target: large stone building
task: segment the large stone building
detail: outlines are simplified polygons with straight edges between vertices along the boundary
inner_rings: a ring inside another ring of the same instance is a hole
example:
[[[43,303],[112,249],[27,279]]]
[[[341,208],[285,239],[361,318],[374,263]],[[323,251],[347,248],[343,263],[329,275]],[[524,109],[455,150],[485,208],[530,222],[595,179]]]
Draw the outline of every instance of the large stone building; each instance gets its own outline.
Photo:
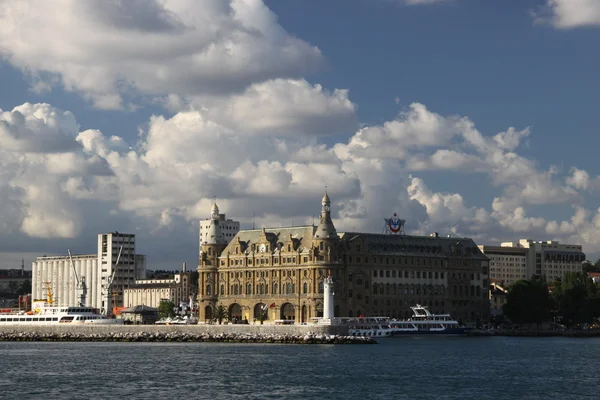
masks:
[[[479,246],[483,253],[490,258],[490,280],[503,283],[508,285],[520,279],[529,279],[533,276],[542,276],[549,282],[563,277],[566,272],[581,272],[583,263],[586,258],[581,245],[561,244],[556,241],[537,241],[526,239],[522,239],[517,242],[504,242],[499,246]]]
[[[409,317],[411,305],[418,303],[428,306],[434,312],[447,312],[466,322],[489,318],[488,281],[488,260],[470,238],[443,238],[435,234],[430,237],[350,232],[338,233],[331,219],[330,200],[326,193],[323,198],[319,225],[249,230],[241,230],[229,244],[206,241],[201,244],[199,267],[199,316],[201,321],[211,319],[217,305],[226,306],[232,319],[253,321],[266,307],[269,320],[292,320],[301,323],[323,315],[323,281],[330,270],[335,282],[335,316],[380,315],[401,318]]]
[[[32,298],[37,299],[46,298],[47,289],[50,289],[58,306],[71,306],[80,304],[80,291],[77,281],[84,282],[85,292],[85,306],[90,306],[101,310],[106,313],[111,313],[114,307],[123,307],[123,290],[133,284],[136,279],[145,277],[145,271],[146,267],[145,256],[135,254],[135,235],[115,232],[98,235],[98,250],[97,254],[77,255],[72,256],[73,266],[69,256],[50,256],[38,257],[32,264]],[[117,259],[122,246],[122,251],[117,265]]]

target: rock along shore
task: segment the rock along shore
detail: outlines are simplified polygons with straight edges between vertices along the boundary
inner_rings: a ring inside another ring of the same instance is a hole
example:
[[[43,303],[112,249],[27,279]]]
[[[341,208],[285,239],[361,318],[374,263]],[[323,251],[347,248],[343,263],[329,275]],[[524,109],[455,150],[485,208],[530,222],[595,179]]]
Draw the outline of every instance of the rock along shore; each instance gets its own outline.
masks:
[[[133,326],[20,326],[14,325],[0,328],[0,341],[67,341],[90,342],[209,342],[232,343],[269,343],[292,344],[372,344],[377,343],[375,339],[364,337],[356,337],[317,331],[311,331],[309,326],[303,329],[278,329],[274,326],[263,326],[259,329],[251,329],[255,326],[250,326],[240,329],[240,326],[200,326],[196,325],[178,326],[147,326],[143,325]]]

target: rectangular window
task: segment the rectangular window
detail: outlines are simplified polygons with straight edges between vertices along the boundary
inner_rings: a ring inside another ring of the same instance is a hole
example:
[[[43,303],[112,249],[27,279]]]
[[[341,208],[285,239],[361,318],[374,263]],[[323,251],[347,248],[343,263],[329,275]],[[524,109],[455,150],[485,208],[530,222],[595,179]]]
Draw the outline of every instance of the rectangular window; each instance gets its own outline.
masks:
[[[373,272],[373,276],[376,277],[377,277],[377,270],[374,270]]]

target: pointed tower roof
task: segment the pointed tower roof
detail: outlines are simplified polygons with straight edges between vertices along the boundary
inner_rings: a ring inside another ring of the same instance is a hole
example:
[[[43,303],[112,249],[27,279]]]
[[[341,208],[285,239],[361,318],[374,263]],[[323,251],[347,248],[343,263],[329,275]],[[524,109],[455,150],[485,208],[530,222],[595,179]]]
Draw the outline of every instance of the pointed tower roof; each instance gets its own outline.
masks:
[[[330,210],[330,206],[331,202],[327,192],[326,192],[322,199],[322,207],[319,224],[314,234],[314,238],[324,239],[337,238],[337,233],[334,225],[331,219]]]

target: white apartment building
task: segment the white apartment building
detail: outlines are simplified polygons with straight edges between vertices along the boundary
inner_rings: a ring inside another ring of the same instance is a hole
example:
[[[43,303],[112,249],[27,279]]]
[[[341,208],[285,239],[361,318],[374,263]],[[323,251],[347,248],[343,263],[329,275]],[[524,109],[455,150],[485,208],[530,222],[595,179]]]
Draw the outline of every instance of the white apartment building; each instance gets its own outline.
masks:
[[[490,259],[489,264],[489,278],[491,282],[503,282],[507,286],[521,279],[527,279],[527,259],[528,249],[519,247],[505,246],[503,242],[502,246],[498,246],[478,245],[479,249]]]
[[[535,275],[544,277],[549,282],[558,278],[562,278],[566,272],[582,272],[582,264],[586,258],[581,245],[561,244],[557,241],[536,241],[528,239],[521,239],[517,242],[504,242],[499,246],[479,246],[483,253],[490,258],[490,280],[499,282],[504,280],[505,286],[519,279],[529,279]]]
[[[46,299],[48,288],[51,292],[57,306],[68,306],[77,305],[81,302],[78,281],[85,282],[85,297],[83,305],[97,308],[108,314],[112,313],[113,305],[113,300],[116,300],[116,307],[120,307],[123,303],[123,290],[134,283],[136,279],[145,277],[146,263],[145,256],[135,254],[135,236],[131,234],[114,233],[98,234],[98,250],[97,254],[77,255],[72,256],[73,266],[68,256],[61,256],[39,257],[32,263],[32,299]],[[117,259],[121,245],[123,248],[117,265]]]
[[[203,244],[228,244],[240,230],[240,222],[230,219],[226,219],[226,214],[219,214],[219,209],[216,203],[211,207],[211,217],[212,218],[200,221],[200,230],[199,243],[201,248]]]
[[[124,303],[126,307],[142,305],[158,308],[162,300],[171,301],[176,305],[182,303],[189,303],[191,297],[192,303],[195,303],[196,293],[192,292],[192,287],[190,277],[190,273],[186,272],[185,267],[182,272],[174,274],[173,279],[148,279],[136,280],[135,285],[129,287],[124,290]]]

